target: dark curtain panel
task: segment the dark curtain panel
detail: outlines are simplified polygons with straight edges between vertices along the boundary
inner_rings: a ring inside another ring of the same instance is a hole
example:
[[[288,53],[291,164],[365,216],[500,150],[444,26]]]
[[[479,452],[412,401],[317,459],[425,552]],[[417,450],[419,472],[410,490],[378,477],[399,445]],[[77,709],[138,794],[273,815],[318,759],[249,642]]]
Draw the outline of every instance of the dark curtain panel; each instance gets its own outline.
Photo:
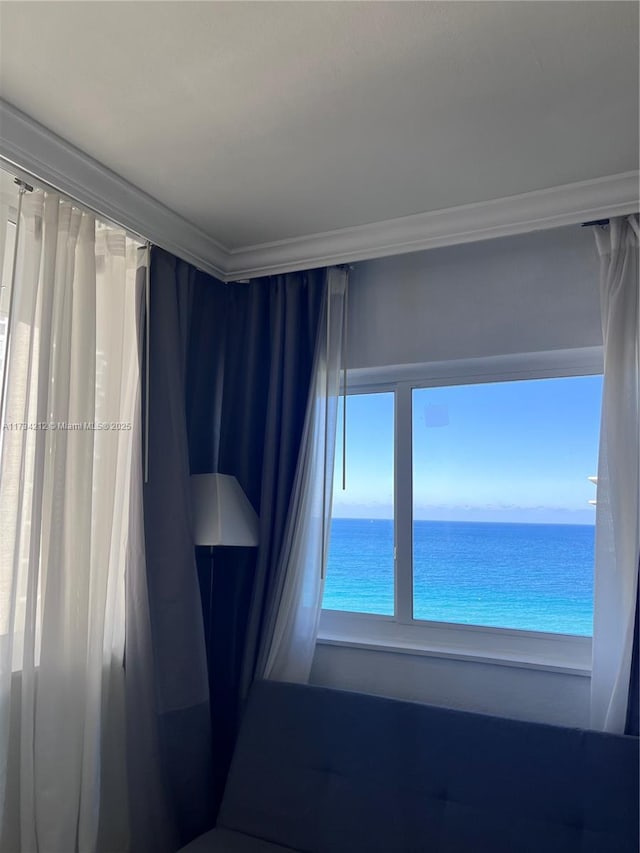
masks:
[[[625,733],[631,735],[640,736],[640,668],[639,664],[640,648],[640,582],[639,582],[636,595],[636,602],[634,634],[632,653],[629,694],[626,723],[625,728]],[[639,563],[639,576],[640,574],[640,561]]]
[[[210,704],[201,599],[191,529],[189,498],[189,452],[187,438],[186,395],[187,354],[191,335],[191,323],[200,321],[193,308],[205,283],[225,290],[223,285],[163,251],[154,249],[151,262],[150,349],[149,481],[144,488],[144,518],[149,616],[160,760],[168,801],[172,809],[178,842],[181,846],[210,827],[213,819]],[[209,404],[209,387],[202,390],[202,398]]]
[[[269,359],[270,347],[269,332],[268,287],[259,288],[244,284],[233,284],[222,295],[211,288],[198,290],[188,356],[187,403],[191,473],[221,472],[236,476],[254,507],[259,513],[262,458],[262,441],[268,384],[260,376]],[[238,712],[239,681],[249,605],[254,577],[257,549],[216,547],[211,555],[207,548],[196,548],[208,647],[214,786],[213,804],[216,811],[221,798],[235,740]]]
[[[309,393],[312,368],[326,277],[324,269],[308,273],[294,273],[268,279],[270,356],[267,362],[257,362],[253,368],[252,382],[267,386],[263,427],[260,437],[262,456],[260,490],[260,541],[247,624],[240,684],[240,698],[244,699],[255,674],[263,626],[268,604],[274,591],[272,585],[277,560],[281,550],[296,471]],[[231,455],[240,452],[230,431],[224,449]],[[263,288],[265,282],[257,281],[253,288]]]
[[[272,573],[281,547],[303,428],[325,279],[323,270],[257,279],[247,284],[225,285],[160,250],[153,250],[151,271],[150,478],[144,493],[144,508],[150,636],[160,757],[168,801],[172,805],[179,843],[184,843],[211,825],[221,798],[234,744],[244,696],[253,678]],[[260,517],[260,548],[192,548],[188,500],[188,474],[215,472],[235,474]]]
[[[224,293],[205,287],[195,289],[187,361],[187,403],[191,473],[215,471],[236,476],[260,517],[260,548],[215,548],[212,556],[206,548],[197,549],[209,658],[215,805],[219,805],[233,749],[243,699],[253,678],[261,634],[263,615],[269,598],[271,574],[281,546],[302,433],[325,278],[324,270],[255,279],[248,284],[231,284]]]

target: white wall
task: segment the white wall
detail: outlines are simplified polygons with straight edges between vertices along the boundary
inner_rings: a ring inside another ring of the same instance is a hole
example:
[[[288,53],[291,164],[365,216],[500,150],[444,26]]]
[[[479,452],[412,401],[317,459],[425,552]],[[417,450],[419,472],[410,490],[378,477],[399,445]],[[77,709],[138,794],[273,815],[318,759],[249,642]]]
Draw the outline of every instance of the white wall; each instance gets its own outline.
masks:
[[[360,263],[352,273],[349,292],[349,368],[375,367],[602,345],[598,288],[599,263],[591,228],[570,227],[438,249]]]
[[[356,266],[351,279],[349,298],[349,368],[366,368],[597,346],[602,344],[598,288],[599,262],[591,229],[577,226],[369,261]],[[536,721],[579,726],[588,725],[590,679],[584,676],[482,663],[323,644],[318,643],[311,678],[315,683]]]
[[[318,643],[310,679],[313,684],[358,691],[526,720],[581,727],[588,727],[590,678],[583,676],[450,659],[338,646]]]

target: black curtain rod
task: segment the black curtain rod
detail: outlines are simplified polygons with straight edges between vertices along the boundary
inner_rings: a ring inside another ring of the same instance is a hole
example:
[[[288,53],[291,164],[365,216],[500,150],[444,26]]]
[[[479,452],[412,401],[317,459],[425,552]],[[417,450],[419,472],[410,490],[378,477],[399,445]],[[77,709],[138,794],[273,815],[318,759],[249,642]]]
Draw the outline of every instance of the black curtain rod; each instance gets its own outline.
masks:
[[[607,217],[607,219],[603,219],[586,222],[582,223],[581,227],[600,226],[602,227],[610,225],[610,221]]]
[[[610,218],[595,220],[583,223],[582,223],[581,227],[597,226],[604,227],[608,226],[610,223]],[[633,216],[638,216],[638,212],[634,212]]]

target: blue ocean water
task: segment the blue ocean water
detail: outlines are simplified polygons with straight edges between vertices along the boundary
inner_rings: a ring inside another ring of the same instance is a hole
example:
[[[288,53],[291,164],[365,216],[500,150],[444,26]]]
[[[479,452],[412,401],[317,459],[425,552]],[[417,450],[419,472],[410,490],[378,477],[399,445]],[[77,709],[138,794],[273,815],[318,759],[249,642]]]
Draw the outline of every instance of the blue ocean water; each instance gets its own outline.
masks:
[[[491,523],[479,522],[415,521],[413,531],[414,565],[414,618],[429,620],[591,636],[592,632],[593,592],[594,527],[588,525]],[[333,519],[323,607],[329,609],[393,615],[393,520]]]

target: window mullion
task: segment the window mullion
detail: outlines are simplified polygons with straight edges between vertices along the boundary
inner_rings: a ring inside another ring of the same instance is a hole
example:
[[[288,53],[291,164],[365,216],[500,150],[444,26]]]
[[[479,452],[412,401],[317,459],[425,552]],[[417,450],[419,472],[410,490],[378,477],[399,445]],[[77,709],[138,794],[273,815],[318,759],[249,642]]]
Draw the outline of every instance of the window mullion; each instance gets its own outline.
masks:
[[[396,386],[395,405],[394,453],[395,458],[394,473],[395,565],[395,614],[398,622],[406,624],[412,622],[413,610],[412,544],[412,386],[408,383],[401,383]]]

